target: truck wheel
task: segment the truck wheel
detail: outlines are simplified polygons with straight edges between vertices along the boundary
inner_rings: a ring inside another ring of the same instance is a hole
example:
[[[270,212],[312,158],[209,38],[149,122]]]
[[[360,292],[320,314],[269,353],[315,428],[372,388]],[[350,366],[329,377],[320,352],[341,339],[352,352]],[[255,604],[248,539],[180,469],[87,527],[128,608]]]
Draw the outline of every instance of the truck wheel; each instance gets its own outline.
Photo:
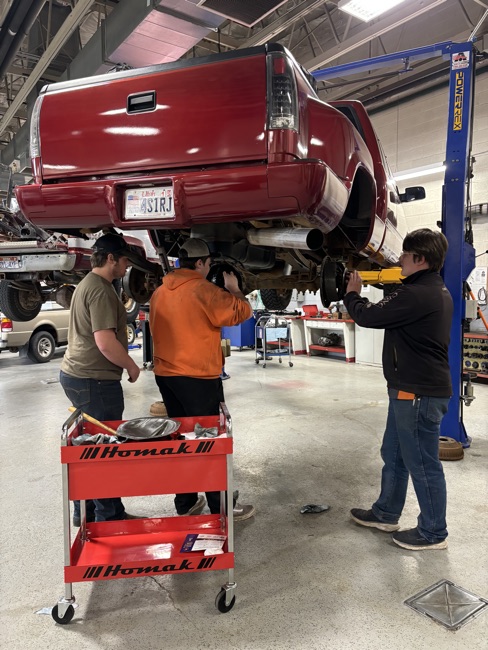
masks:
[[[122,288],[128,300],[135,301],[136,305],[132,304],[132,320],[136,320],[140,306],[148,302],[154,290],[153,281],[148,274],[136,268],[130,267],[122,280]],[[128,309],[128,305],[126,303],[126,310]],[[128,314],[128,319],[130,320],[129,312]]]
[[[291,301],[292,293],[293,289],[261,289],[260,292],[261,298],[264,305],[267,310],[274,310],[281,311],[286,309]]]
[[[136,320],[138,316],[140,308],[140,304],[133,298],[128,295],[124,288],[122,280],[115,280],[114,285],[119,296],[125,307],[127,316],[127,322],[130,323]]]
[[[13,286],[12,283],[3,279],[0,283],[0,311],[8,318],[14,321],[26,322],[33,319],[37,316],[41,309],[42,303],[42,298],[33,284],[31,290],[21,290]]]
[[[344,296],[344,267],[342,264],[334,262],[324,262],[321,267],[320,284],[320,295],[321,301],[324,307],[328,307],[332,302],[336,302],[342,300]]]
[[[122,294],[122,300],[124,303],[126,310],[128,323],[133,323],[137,318],[139,313],[140,307],[139,303],[138,303],[133,299],[126,296],[125,291]]]
[[[136,338],[136,331],[135,327],[133,323],[128,323],[127,326],[127,331],[128,345],[132,345],[134,342]]]
[[[34,333],[29,342],[27,356],[33,361],[39,363],[46,363],[53,357],[55,350],[55,341],[53,337],[49,332],[43,331],[39,331]]]
[[[232,273],[237,277],[238,282],[238,286],[241,292],[245,293],[245,290],[242,275],[234,266],[227,262],[214,262],[211,266],[207,275],[206,279],[221,288],[225,288],[224,275],[223,277],[223,272]]]

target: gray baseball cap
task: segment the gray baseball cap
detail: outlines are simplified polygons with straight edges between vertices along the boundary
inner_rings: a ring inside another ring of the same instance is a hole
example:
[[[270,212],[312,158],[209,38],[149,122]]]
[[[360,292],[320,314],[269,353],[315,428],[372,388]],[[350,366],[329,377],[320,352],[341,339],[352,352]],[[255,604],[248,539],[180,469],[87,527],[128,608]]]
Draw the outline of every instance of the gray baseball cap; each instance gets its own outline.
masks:
[[[198,259],[210,256],[211,255],[210,250],[207,244],[204,240],[197,238],[190,238],[180,247],[179,254],[179,259]]]

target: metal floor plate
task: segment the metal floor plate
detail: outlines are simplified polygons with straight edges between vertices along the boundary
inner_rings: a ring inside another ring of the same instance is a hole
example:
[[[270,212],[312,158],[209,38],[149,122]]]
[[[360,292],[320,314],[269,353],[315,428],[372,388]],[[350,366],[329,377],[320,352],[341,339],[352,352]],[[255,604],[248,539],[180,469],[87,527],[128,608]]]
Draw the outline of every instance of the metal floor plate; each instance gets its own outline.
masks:
[[[447,580],[444,579],[406,600],[405,604],[421,614],[425,615],[450,630],[454,631],[459,629],[471,620],[482,613],[488,606],[488,600],[475,595]]]

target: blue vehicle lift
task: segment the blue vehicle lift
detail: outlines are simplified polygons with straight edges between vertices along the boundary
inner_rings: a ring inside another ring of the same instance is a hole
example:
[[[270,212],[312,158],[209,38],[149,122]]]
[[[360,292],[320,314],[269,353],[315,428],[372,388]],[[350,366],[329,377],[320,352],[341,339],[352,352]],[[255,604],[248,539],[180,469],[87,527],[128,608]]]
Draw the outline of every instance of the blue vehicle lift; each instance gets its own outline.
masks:
[[[469,404],[470,400],[469,391],[463,394],[462,360],[463,354],[463,321],[465,317],[465,284],[469,275],[475,266],[475,251],[473,247],[470,223],[466,216],[467,187],[470,175],[471,142],[474,90],[475,62],[476,52],[472,41],[462,43],[444,42],[392,54],[385,55],[315,71],[312,75],[318,80],[342,77],[387,66],[396,61],[403,61],[405,73],[409,70],[411,61],[440,56],[450,61],[448,124],[445,164],[446,168],[443,189],[441,230],[449,241],[449,248],[442,273],[445,283],[453,298],[454,308],[449,351],[449,360],[454,395],[450,401],[448,411],[441,423],[441,435],[450,437],[462,443],[463,447],[469,447],[471,440],[466,432],[463,420],[464,399]]]

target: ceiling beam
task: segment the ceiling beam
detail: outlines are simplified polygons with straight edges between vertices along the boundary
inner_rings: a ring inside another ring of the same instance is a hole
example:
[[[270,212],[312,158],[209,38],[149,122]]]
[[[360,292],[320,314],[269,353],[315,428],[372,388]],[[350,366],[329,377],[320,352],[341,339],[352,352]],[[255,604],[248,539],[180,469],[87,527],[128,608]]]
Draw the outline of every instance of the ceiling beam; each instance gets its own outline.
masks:
[[[301,18],[317,7],[323,5],[323,0],[305,0],[300,3],[296,7],[279,18],[250,38],[246,40],[244,44],[240,45],[239,49],[261,45],[270,41]]]
[[[28,95],[35,87],[42,75],[59,52],[64,44],[81,22],[93,3],[93,0],[79,0],[76,5],[52,40],[50,44],[42,56],[29,77],[17,94],[14,100],[0,122],[0,135],[4,132],[8,125],[15,115],[17,111],[26,99]]]
[[[382,19],[370,26],[360,30],[353,36],[320,55],[309,60],[303,63],[304,67],[311,72],[325,66],[343,56],[368,43],[371,39],[376,38],[410,21],[440,5],[446,2],[446,0],[415,0],[402,5],[394,11],[394,14]]]
[[[7,74],[16,75],[22,77],[27,77],[32,73],[32,68],[25,68],[18,66],[12,65],[7,69]],[[60,75],[55,75],[47,72],[43,72],[41,79],[51,82],[56,82],[60,80]]]

